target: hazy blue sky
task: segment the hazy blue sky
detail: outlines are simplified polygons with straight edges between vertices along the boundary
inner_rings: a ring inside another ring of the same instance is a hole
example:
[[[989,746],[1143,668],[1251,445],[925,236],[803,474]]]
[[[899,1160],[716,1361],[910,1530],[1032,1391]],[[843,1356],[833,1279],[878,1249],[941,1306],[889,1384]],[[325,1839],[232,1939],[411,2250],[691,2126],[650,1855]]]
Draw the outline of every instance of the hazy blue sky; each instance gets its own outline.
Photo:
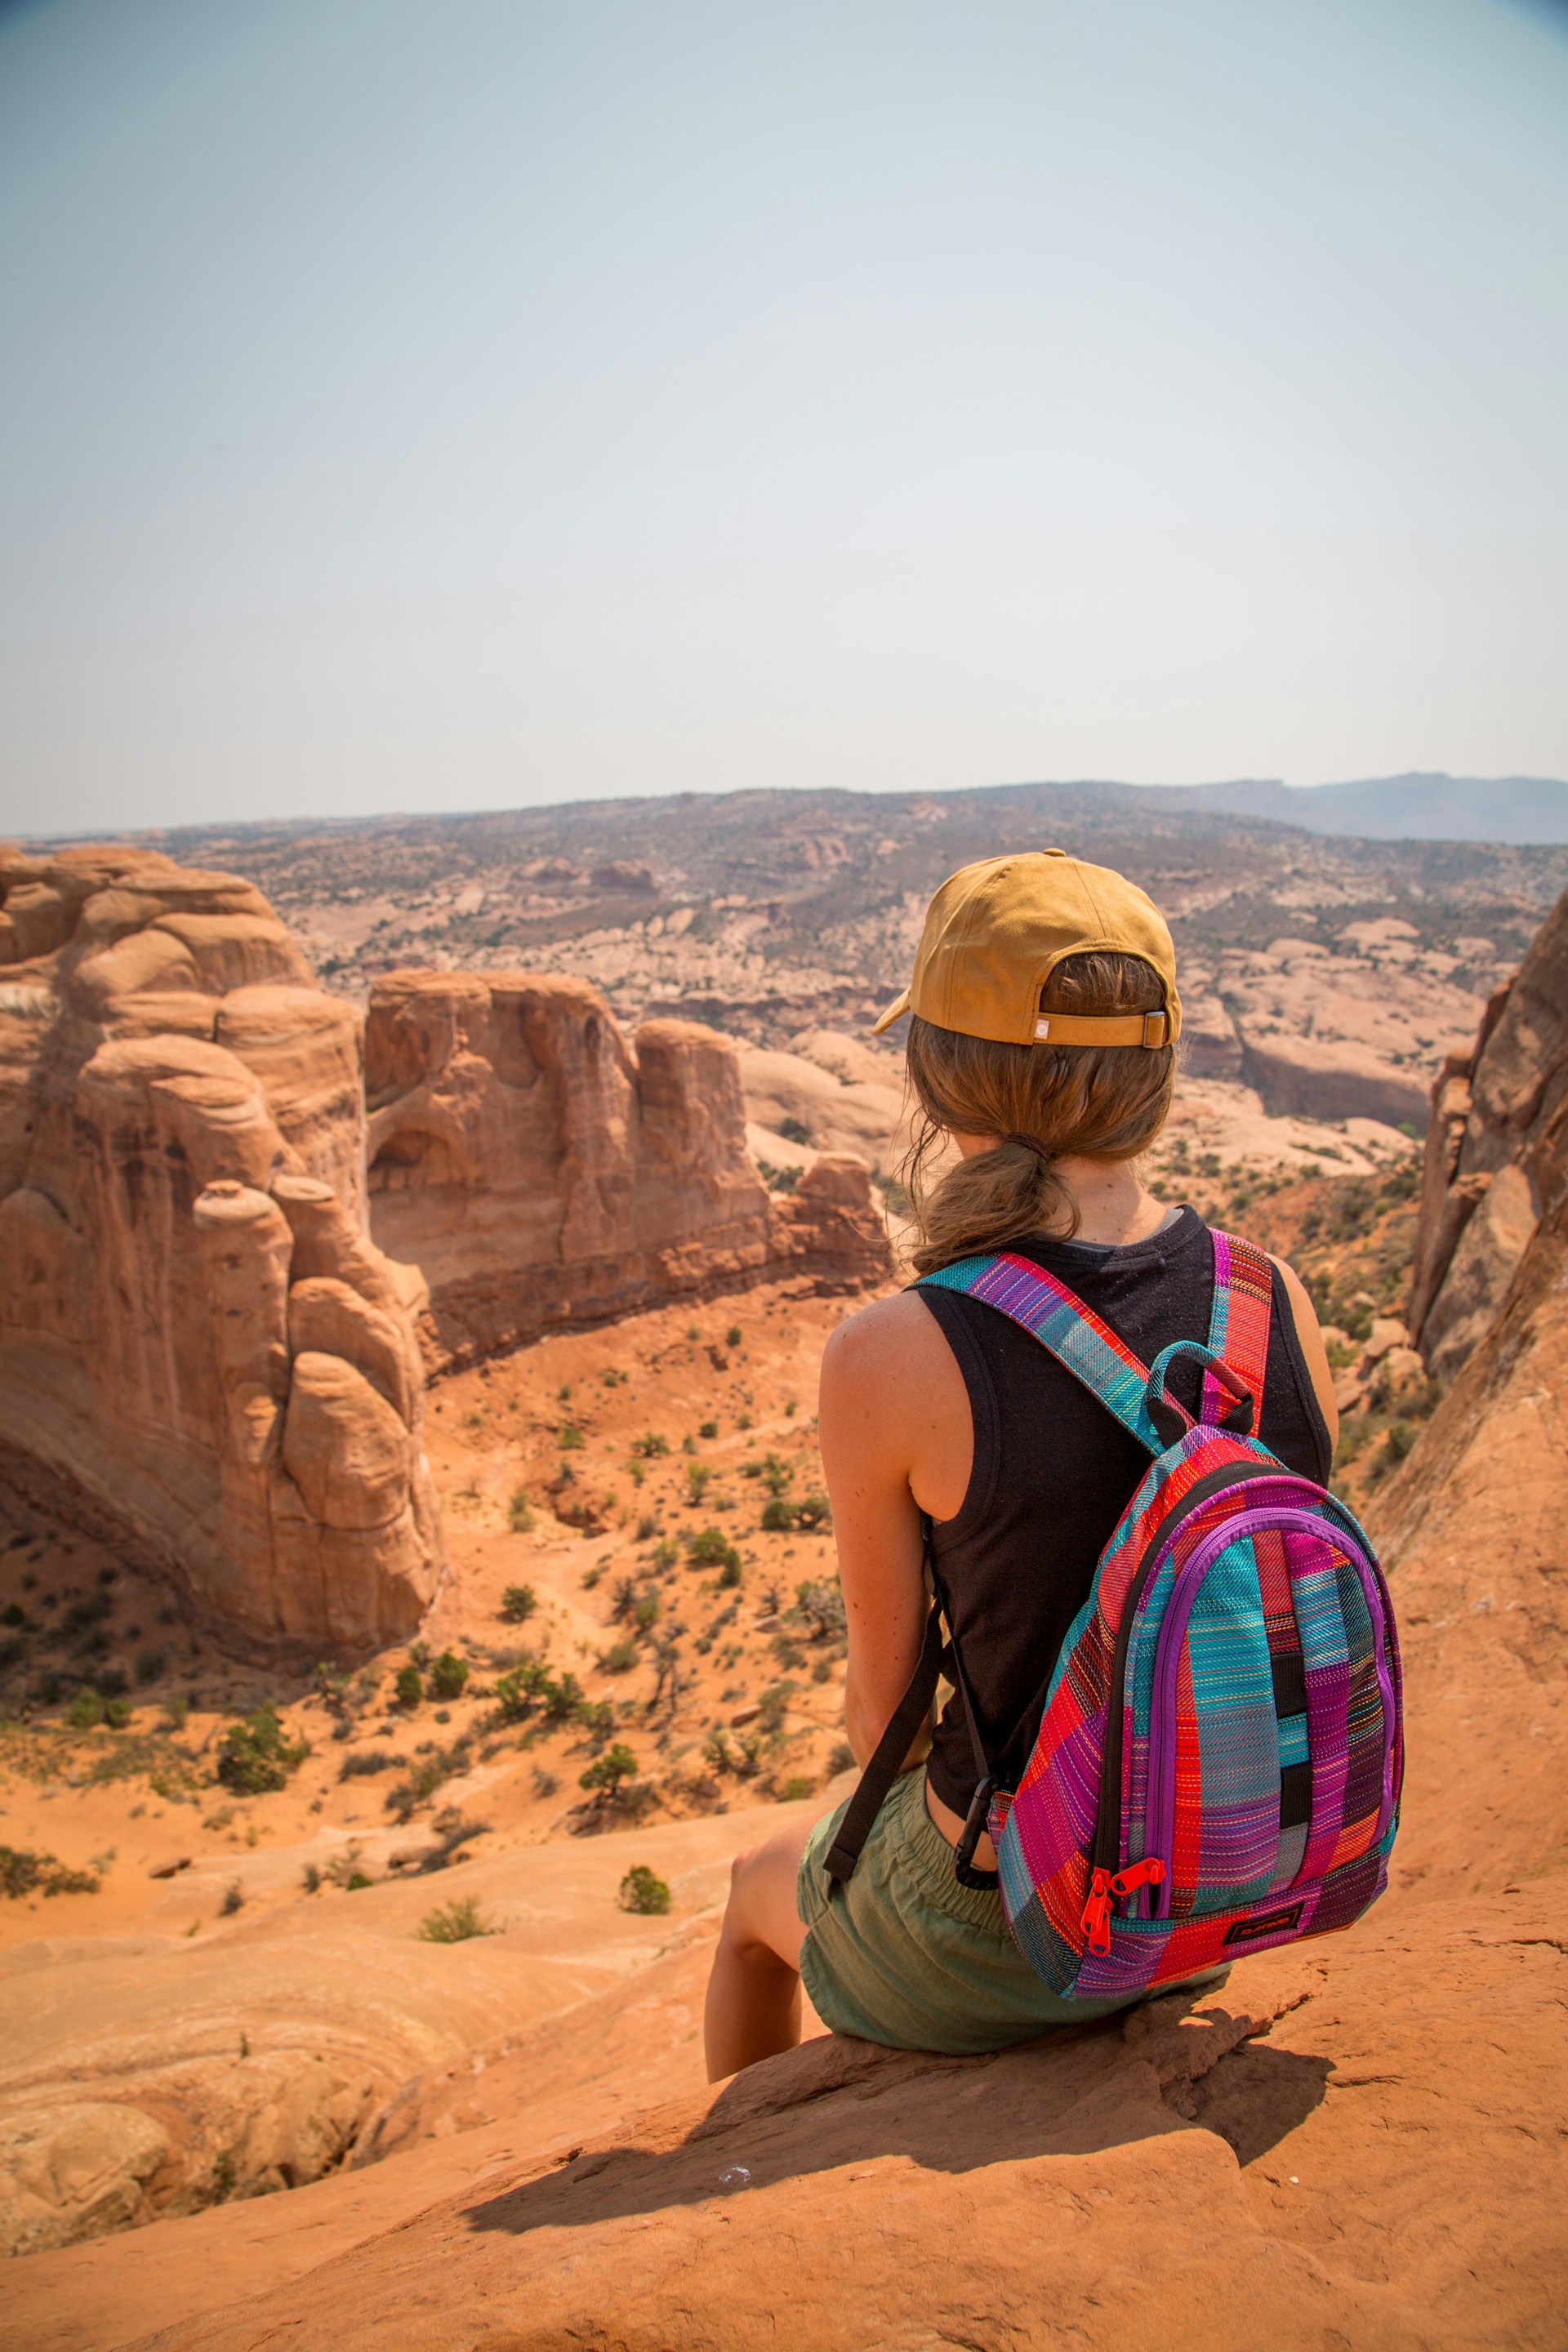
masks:
[[[0,824],[32,830],[518,802],[744,783],[933,787],[1037,777],[1328,779],[1418,768],[1568,773],[1568,12],[1488,0],[38,0],[0,16]]]

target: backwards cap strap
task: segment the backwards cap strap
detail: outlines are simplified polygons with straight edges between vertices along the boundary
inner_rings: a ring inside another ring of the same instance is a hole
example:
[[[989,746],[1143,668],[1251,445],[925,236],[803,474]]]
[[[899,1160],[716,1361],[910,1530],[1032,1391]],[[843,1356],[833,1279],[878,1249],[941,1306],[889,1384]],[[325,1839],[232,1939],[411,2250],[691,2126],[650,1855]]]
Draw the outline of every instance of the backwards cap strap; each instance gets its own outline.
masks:
[[[1214,1288],[1208,1346],[1247,1387],[1255,1400],[1254,1433],[1260,1429],[1272,1307],[1272,1269],[1267,1255],[1247,1241],[1213,1228]],[[1220,1423],[1231,1402],[1211,1374],[1205,1374],[1201,1412],[1205,1423]]]
[[[964,1259],[923,1277],[918,1286],[942,1287],[979,1298],[1029,1332],[1155,1455],[1165,1446],[1147,1410],[1148,1369],[1109,1327],[1056,1277],[1028,1259],[1011,1253]]]

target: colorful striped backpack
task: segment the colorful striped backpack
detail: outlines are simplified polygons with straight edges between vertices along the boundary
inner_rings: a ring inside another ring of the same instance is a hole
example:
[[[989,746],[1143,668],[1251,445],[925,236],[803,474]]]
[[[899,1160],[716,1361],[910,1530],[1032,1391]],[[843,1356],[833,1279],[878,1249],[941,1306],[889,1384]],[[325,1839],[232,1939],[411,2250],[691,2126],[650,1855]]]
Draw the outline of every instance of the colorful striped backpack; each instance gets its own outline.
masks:
[[[1350,1926],[1384,1891],[1397,1821],[1403,1762],[1399,1654],[1388,1589],[1370,1544],[1350,1512],[1323,1488],[1289,1470],[1250,1434],[1260,1417],[1271,1306],[1270,1264],[1256,1247],[1215,1231],[1214,1299],[1208,1342],[1175,1341],[1148,1369],[1061,1281],[1028,1259],[1010,1253],[961,1261],[923,1279],[983,1300],[1031,1333],[1147,1446],[1154,1459],[1102,1553],[1089,1598],[1064,1641],[1030,1759],[1016,1790],[994,1788],[964,1692],[980,1779],[954,1867],[965,1885],[997,1885],[1014,1937],[1040,1978],[1064,1999],[1129,2000],[1243,1955]],[[846,1879],[945,1671],[963,1693],[963,1661],[942,1642],[939,1583],[919,1666],[826,1860],[831,1876]],[[1196,1420],[1169,1393],[1172,1369],[1184,1361],[1203,1367]],[[998,1873],[976,1871],[972,1856],[983,1828],[996,1846]]]

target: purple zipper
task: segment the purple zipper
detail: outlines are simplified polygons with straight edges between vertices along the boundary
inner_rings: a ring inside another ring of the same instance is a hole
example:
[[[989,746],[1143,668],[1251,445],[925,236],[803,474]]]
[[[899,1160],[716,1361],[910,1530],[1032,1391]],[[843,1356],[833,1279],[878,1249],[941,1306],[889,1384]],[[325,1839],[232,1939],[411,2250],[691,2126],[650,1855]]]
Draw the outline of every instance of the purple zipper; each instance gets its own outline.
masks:
[[[1233,1516],[1200,1541],[1175,1578],[1157,1640],[1151,1700],[1150,1745],[1151,1758],[1145,1818],[1145,1856],[1159,1855],[1167,1865],[1160,1886],[1144,1890],[1145,1917],[1169,1916],[1173,1876],[1176,1701],[1181,1652],[1198,1585],[1217,1559],[1237,1540],[1262,1527],[1296,1530],[1331,1540],[1357,1570],[1373,1632],[1375,1662],[1384,1714],[1384,1749],[1378,1836],[1382,1836],[1393,1808],[1392,1761],[1394,1714],[1394,1696],[1386,1660],[1387,1612],[1381,1575],[1345,1530],[1316,1514],[1281,1509],[1257,1507]]]

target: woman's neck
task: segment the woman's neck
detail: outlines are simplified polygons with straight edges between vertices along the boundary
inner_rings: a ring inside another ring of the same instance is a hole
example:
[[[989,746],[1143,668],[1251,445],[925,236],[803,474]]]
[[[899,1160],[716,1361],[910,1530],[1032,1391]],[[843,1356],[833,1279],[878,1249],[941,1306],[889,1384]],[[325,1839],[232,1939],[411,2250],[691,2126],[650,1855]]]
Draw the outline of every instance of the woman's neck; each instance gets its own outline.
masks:
[[[1098,1245],[1118,1246],[1147,1239],[1161,1229],[1170,1212],[1143,1184],[1133,1161],[1065,1155],[1051,1160],[1051,1171],[1071,1197],[1079,1216],[1074,1239]],[[962,1157],[968,1159],[994,1147],[997,1139],[954,1133],[952,1139]]]
[[[1093,1244],[1118,1246],[1148,1239],[1161,1229],[1170,1211],[1142,1184],[1134,1162],[1065,1157],[1052,1162],[1052,1169],[1072,1199],[1079,1217],[1074,1239]]]

